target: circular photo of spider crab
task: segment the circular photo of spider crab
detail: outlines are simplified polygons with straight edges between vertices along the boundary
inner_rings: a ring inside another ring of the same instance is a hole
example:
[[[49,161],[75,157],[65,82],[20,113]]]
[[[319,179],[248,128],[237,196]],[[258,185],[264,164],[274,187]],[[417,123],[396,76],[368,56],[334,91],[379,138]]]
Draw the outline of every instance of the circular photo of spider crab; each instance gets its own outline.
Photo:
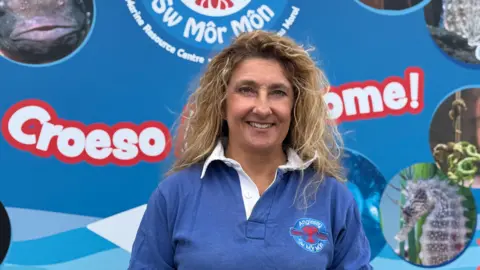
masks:
[[[461,88],[448,95],[440,104],[437,108],[430,124],[429,139],[430,149],[436,164],[448,178],[466,187],[470,187],[476,189],[480,189],[480,86],[476,87],[474,86]]]
[[[464,256],[466,252],[479,252],[472,249],[467,249],[472,242],[477,222],[475,202],[470,188],[461,185],[447,178],[445,174],[433,163],[418,163],[402,170],[392,178],[382,196],[380,207],[381,222],[383,234],[387,242],[398,257],[413,265],[435,267],[456,263],[477,267],[478,261],[470,261],[475,255]]]
[[[480,1],[476,0],[431,0],[424,8],[424,14],[427,28],[434,42],[447,56],[467,65],[476,65],[480,64]]]

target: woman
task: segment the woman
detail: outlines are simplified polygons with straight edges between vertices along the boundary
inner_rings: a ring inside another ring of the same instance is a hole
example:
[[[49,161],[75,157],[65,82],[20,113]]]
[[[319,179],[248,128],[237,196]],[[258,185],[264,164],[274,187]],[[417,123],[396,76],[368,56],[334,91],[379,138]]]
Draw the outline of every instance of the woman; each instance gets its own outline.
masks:
[[[353,197],[342,181],[339,159],[341,155],[341,140],[335,127],[327,116],[328,109],[322,98],[321,89],[327,89],[327,81],[305,50],[289,39],[269,32],[257,31],[242,34],[228,47],[211,60],[198,88],[188,101],[195,108],[186,121],[183,151],[166,179],[161,182],[151,197],[134,242],[129,269],[369,269],[370,250]]]

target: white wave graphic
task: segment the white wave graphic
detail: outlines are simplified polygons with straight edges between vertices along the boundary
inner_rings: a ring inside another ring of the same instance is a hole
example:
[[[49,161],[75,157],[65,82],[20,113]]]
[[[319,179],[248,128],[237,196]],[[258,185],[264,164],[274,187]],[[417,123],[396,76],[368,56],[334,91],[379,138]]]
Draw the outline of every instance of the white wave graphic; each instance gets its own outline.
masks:
[[[12,227],[12,241],[20,241],[33,240],[57,234],[71,230],[83,227],[91,223],[101,219],[102,218],[70,214],[22,208],[6,207],[7,212],[11,221]]]
[[[133,243],[135,239],[139,226],[147,205],[142,205],[92,223],[86,226],[88,229],[109,241],[123,249],[131,253]]]
[[[45,265],[41,265],[27,266],[11,264],[4,264],[4,268],[0,267],[2,269],[12,270],[16,269],[23,270],[21,269],[30,270],[34,269],[51,270],[101,270],[110,269],[114,270],[125,269],[128,267],[130,256],[130,254],[122,249],[118,248],[114,249],[100,252],[80,258],[66,262],[59,263],[55,264]]]

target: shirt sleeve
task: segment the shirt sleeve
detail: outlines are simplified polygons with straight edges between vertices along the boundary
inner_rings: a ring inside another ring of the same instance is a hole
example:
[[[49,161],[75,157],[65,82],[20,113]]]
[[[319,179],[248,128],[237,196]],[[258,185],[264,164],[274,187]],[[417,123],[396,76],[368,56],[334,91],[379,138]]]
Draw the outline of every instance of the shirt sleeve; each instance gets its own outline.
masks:
[[[356,202],[353,199],[352,202],[347,210],[345,218],[345,223],[343,228],[340,232],[335,242],[333,262],[329,270],[369,270],[373,269],[370,263],[370,258],[371,254],[370,249],[370,245],[363,229],[359,212]]]
[[[140,224],[133,246],[128,270],[171,270],[175,269],[173,260],[174,250],[171,239],[171,232],[167,217],[167,209],[166,200],[158,188],[157,188],[150,198],[145,212]]]

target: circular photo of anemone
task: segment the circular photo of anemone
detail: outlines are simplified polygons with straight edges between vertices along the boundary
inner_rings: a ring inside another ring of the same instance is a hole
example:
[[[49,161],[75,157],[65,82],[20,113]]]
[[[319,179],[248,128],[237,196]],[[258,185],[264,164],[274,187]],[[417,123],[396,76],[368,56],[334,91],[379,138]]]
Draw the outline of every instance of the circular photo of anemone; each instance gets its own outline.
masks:
[[[10,245],[11,237],[11,225],[8,214],[2,202],[0,202],[0,265],[1,265],[5,258]]]
[[[448,178],[464,186],[476,189],[480,189],[480,88],[470,87],[466,87],[455,91],[447,96],[436,109],[430,124],[429,139],[430,149],[436,164]]]
[[[94,0],[15,0],[0,0],[0,55],[12,61],[24,64],[37,65],[53,63],[63,59],[73,54],[85,41],[91,30],[94,12]]]
[[[475,202],[470,189],[448,179],[434,163],[418,163],[400,171],[389,183],[382,197],[380,206],[381,214],[382,230],[387,242],[400,258],[414,265],[434,267],[448,264],[458,259],[471,243],[476,227],[476,211]]]
[[[398,11],[409,10],[429,0],[355,0],[357,1],[362,5],[376,10],[393,11]]]
[[[369,241],[371,249],[371,261],[382,251],[386,243],[381,230],[379,211],[381,195],[386,187],[386,180],[374,164],[361,154],[350,150],[346,150],[342,161],[343,165],[346,170],[347,181],[347,186],[352,193],[359,208],[361,215],[363,227]]]
[[[438,47],[448,56],[460,62],[470,64],[480,64],[480,1],[476,0],[431,0],[424,8],[424,14],[427,26],[433,40]]]

